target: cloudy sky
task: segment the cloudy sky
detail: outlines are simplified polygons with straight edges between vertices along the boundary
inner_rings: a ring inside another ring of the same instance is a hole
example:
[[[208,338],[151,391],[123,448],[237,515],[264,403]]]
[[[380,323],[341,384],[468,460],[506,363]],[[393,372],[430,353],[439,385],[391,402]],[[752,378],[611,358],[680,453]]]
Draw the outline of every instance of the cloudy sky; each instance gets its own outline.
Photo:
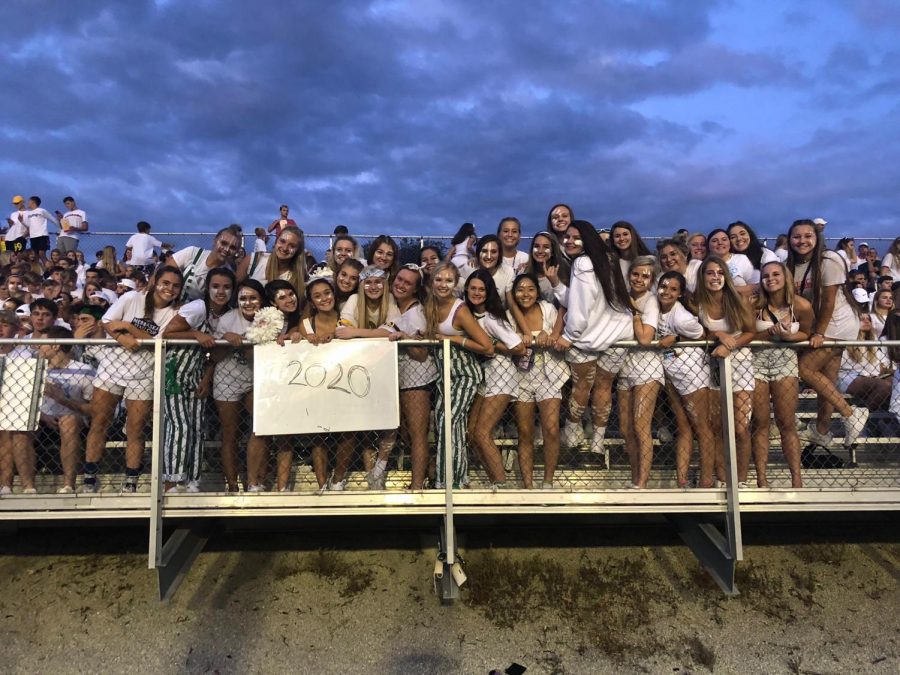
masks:
[[[359,233],[450,233],[467,219],[488,232],[503,215],[518,215],[528,233],[540,228],[552,203],[565,202],[598,227],[625,218],[647,234],[666,234],[680,227],[705,231],[740,218],[767,235],[783,231],[793,218],[825,216],[832,236],[842,231],[887,236],[900,234],[900,3],[894,0],[738,1],[517,1],[233,2],[209,0],[97,1],[4,0],[0,9],[4,35],[0,77],[5,94],[0,119],[0,181],[7,194],[40,194],[52,211],[64,194],[74,193],[96,230],[130,230],[139,218],[152,222],[155,230],[212,230],[234,221],[249,227],[270,223],[283,200],[307,232],[328,232],[339,222]]]

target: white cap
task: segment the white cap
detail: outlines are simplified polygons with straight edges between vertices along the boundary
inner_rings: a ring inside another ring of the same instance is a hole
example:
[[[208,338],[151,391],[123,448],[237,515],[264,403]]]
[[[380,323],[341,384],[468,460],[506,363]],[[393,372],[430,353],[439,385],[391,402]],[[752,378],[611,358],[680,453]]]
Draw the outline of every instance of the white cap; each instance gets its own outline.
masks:
[[[860,303],[869,303],[869,296],[868,292],[864,289],[860,288],[855,288],[852,292],[853,299]]]
[[[826,220],[822,218],[816,218],[813,220],[813,224],[822,226],[827,224]]]

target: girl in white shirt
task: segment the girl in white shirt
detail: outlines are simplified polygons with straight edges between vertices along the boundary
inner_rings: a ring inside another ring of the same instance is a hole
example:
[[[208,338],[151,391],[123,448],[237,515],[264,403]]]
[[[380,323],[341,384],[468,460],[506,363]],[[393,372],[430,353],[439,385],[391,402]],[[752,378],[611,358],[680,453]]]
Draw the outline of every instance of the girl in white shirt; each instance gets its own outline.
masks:
[[[711,353],[717,360],[732,356],[733,377],[735,432],[738,481],[746,487],[751,453],[750,426],[754,380],[752,364],[752,354],[746,346],[754,336],[752,314],[749,307],[735,289],[726,262],[716,256],[709,256],[701,265],[698,275],[698,285],[695,298],[701,323],[706,329],[708,337],[716,340],[717,344]],[[724,448],[721,443],[721,426],[722,418],[718,397],[712,396],[710,400],[710,419],[719,451],[716,454],[716,470],[719,480],[725,480]],[[718,372],[718,362],[712,366]]]
[[[754,293],[758,292],[761,267],[769,262],[777,261],[778,259],[775,253],[764,247],[751,227],[742,221],[736,221],[727,227],[732,253],[746,255],[752,266],[753,272],[747,283],[754,288]]]
[[[591,453],[604,455],[605,432],[611,406],[613,380],[622,368],[627,354],[627,349],[611,347],[616,341],[633,339],[633,306],[620,271],[610,260],[609,250],[590,222],[578,220],[570,224],[565,237],[567,254],[573,259],[565,326],[562,336],[555,341],[556,349],[567,350],[566,361],[570,364],[573,385],[567,417],[563,431],[563,444],[578,449],[585,440],[581,419],[590,399],[595,432],[590,445]]]
[[[466,269],[472,257],[474,257],[474,246],[477,239],[473,223],[464,223],[451,240],[451,247],[447,255],[446,260],[454,264],[461,275],[466,276],[471,270]]]
[[[632,487],[646,488],[653,457],[652,420],[656,405],[656,400],[664,380],[662,357],[657,349],[630,349],[618,381],[618,403],[621,429],[631,467]],[[651,256],[638,256],[631,261],[629,273],[630,294],[635,307],[633,315],[633,326],[635,338],[640,345],[650,345],[655,338],[659,315],[659,304],[652,290],[656,275],[656,259]]]
[[[502,249],[502,263],[514,276],[524,271],[525,267],[528,263],[530,257],[526,253],[517,249],[521,239],[521,223],[516,217],[505,217],[499,223],[497,233]]]
[[[900,281],[900,237],[897,237],[891,244],[881,263],[880,276],[891,276],[895,282]]]
[[[793,488],[802,488],[800,444],[796,427],[796,412],[799,395],[798,362],[796,350],[788,347],[773,347],[753,350],[756,387],[753,396],[753,428],[752,445],[757,474],[757,485],[767,487],[766,470],[770,445],[769,438],[770,402],[781,439],[782,451],[791,473]],[[793,276],[783,263],[775,261],[763,265],[756,319],[756,340],[778,343],[803,341],[808,339],[814,317],[810,303],[794,292]]]
[[[757,288],[751,285],[754,270],[752,264],[747,256],[733,251],[730,238],[726,230],[719,228],[710,232],[707,241],[709,255],[717,256],[727,265],[730,276],[732,280],[732,284],[741,295],[746,297],[755,295]]]
[[[219,415],[222,432],[221,455],[227,492],[238,492],[238,440],[240,436],[240,424],[242,417],[250,418],[253,410],[252,386],[253,382],[252,361],[253,347],[244,341],[244,335],[252,323],[257,311],[268,304],[263,286],[256,279],[246,279],[237,285],[236,293],[237,307],[223,315],[213,332],[215,339],[223,339],[230,343],[231,348],[217,347],[213,352],[213,359],[216,363],[213,379],[213,396]]]
[[[818,235],[816,226],[812,221],[804,219],[793,222],[788,233],[790,250],[787,265],[794,278],[796,292],[811,302],[815,318],[809,342],[812,348],[799,356],[800,378],[816,391],[818,409],[817,420],[800,431],[800,439],[827,447],[833,439],[829,429],[833,412],[837,410],[844,419],[845,434],[844,445],[849,448],[860,434],[868,418],[869,409],[850,406],[835,386],[842,353],[842,347],[824,347],[825,340],[854,340],[858,334],[860,322],[846,286],[847,272],[843,260],[834,252],[825,250],[823,238]]]
[[[632,224],[626,221],[616,221],[610,231],[610,240],[614,257],[618,260],[620,270],[627,286],[629,282],[629,272],[631,261],[640,256],[651,256],[650,251]]]
[[[838,377],[838,391],[858,397],[865,403],[870,410],[885,409],[891,397],[891,380],[894,370],[885,348],[870,346],[853,346],[845,348]],[[860,319],[860,328],[858,339],[867,341],[879,339],[873,329],[871,320],[868,314],[861,314]]]
[[[687,293],[693,293],[697,284],[697,274],[702,260],[690,258],[690,251],[687,245],[677,239],[662,239],[658,245],[658,253],[660,265],[663,272],[677,272],[684,277]]]
[[[102,458],[110,425],[119,401],[124,398],[127,412],[126,433],[126,468],[123,492],[136,492],[144,451],[144,430],[152,408],[153,386],[153,352],[139,344],[137,340],[153,338],[161,332],[176,315],[183,281],[180,269],[166,266],[159,269],[145,292],[132,291],[123,295],[103,316],[104,329],[120,344],[121,348],[108,348],[99,353],[99,362],[92,400],[92,419],[86,445],[86,460],[84,468],[84,491],[97,492],[97,464]]]
[[[510,323],[498,295],[492,276],[487,270],[479,269],[472,273],[466,281],[464,288],[465,300],[467,306],[494,344],[494,356],[483,363],[484,379],[473,402],[469,416],[469,434],[476,447],[492,486],[503,487],[506,477],[503,462],[493,438],[493,432],[518,389],[518,379],[515,366],[511,357],[521,357],[525,352],[525,347],[521,338]]]

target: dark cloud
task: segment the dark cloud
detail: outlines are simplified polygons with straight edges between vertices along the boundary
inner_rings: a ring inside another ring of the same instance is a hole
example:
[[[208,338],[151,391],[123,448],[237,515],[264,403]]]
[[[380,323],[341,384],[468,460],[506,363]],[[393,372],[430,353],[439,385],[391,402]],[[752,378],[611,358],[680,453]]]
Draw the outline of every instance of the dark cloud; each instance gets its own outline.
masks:
[[[784,155],[799,146],[795,139],[782,139],[774,155],[706,159],[710,143],[736,141],[742,131],[700,108],[690,124],[637,110],[643,102],[668,98],[687,100],[722,88],[750,92],[848,92],[866,88],[887,94],[894,82],[886,77],[862,82],[857,74],[876,65],[886,73],[892,61],[875,47],[836,45],[819,72],[806,69],[800,56],[738,47],[713,39],[713,18],[722,8],[719,2],[576,3],[350,2],[265,4],[237,2],[88,2],[49,4],[8,0],[0,11],[5,24],[20,27],[0,69],[0,84],[7,93],[0,125],[0,179],[9,192],[38,192],[47,196],[76,192],[97,226],[126,227],[144,217],[161,229],[214,228],[235,220],[251,226],[267,222],[278,203],[288,200],[308,230],[327,232],[339,221],[361,232],[450,230],[466,219],[488,224],[509,213],[520,214],[528,230],[540,227],[550,204],[565,200],[599,223],[627,217],[653,230],[725,219],[748,211],[773,221],[772,208],[788,212],[796,199],[836,199],[847,192],[798,179]],[[840,130],[831,136],[835,181],[853,161],[860,139]],[[873,184],[852,180],[854,187],[873,196],[864,205],[868,213],[884,206]],[[869,149],[889,152],[894,144],[872,142]],[[878,8],[860,13],[864,21]]]

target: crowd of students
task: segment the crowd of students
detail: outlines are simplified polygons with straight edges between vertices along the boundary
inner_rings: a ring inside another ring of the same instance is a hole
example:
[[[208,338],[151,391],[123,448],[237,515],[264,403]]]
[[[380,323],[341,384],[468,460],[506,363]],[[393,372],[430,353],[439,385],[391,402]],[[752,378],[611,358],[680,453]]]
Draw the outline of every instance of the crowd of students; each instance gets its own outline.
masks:
[[[268,230],[276,234],[271,253],[265,244],[268,231],[256,232],[263,244],[244,256],[240,226],[223,227],[208,246],[163,252],[143,221],[122,262],[109,250],[89,267],[76,247],[46,251],[8,243],[0,273],[0,337],[25,339],[0,349],[9,358],[44,358],[48,365],[41,422],[59,433],[64,493],[74,492],[80,466],[84,492],[98,491],[100,466],[113,417],[125,406],[125,492],[137,490],[153,393],[153,353],[138,340],[160,336],[194,341],[166,351],[164,479],[168,491],[199,492],[204,455],[204,405],[215,405],[221,425],[221,462],[227,491],[259,492],[267,489],[270,454],[275,451],[274,490],[290,490],[295,450],[307,447],[320,490],[343,491],[354,457],[360,450],[370,488],[384,489],[392,452],[401,437],[410,447],[413,490],[441,486],[446,462],[451,463],[454,486],[468,485],[470,449],[496,490],[507,486],[509,470],[493,433],[511,404],[517,425],[519,474],[524,488],[533,488],[535,434],[543,444],[543,488],[553,488],[561,447],[582,451],[586,466],[609,465],[607,430],[614,405],[631,470],[630,488],[645,488],[650,478],[656,410],[666,404],[674,417],[677,486],[713,487],[725,481],[717,359],[731,356],[739,482],[765,487],[772,417],[794,488],[802,486],[801,443],[832,446],[831,418],[836,411],[843,420],[843,444],[850,448],[863,430],[870,410],[900,407],[897,349],[833,346],[832,341],[899,337],[900,237],[880,261],[872,248],[844,239],[836,251],[826,250],[822,220],[796,220],[772,251],[764,247],[751,227],[741,221],[703,235],[681,231],[649,248],[633,225],[623,220],[600,230],[559,203],[523,251],[521,224],[515,217],[503,218],[494,231],[479,237],[471,223],[461,226],[448,251],[426,244],[417,261],[402,265],[397,241],[381,234],[364,249],[350,233],[337,232],[324,262],[316,262],[285,205]],[[428,443],[430,412],[437,430],[444,429],[444,390],[439,352],[429,347],[402,347],[399,362],[401,428],[374,430],[374,445],[351,433],[266,437],[249,434],[245,467],[240,467],[240,429],[252,412],[253,349],[247,335],[258,312],[273,306],[284,320],[278,341],[324,342],[372,337],[441,339],[451,342],[451,448],[438,431],[433,456]],[[0,494],[10,494],[15,473],[25,494],[35,492],[34,432],[0,431]],[[817,394],[817,420],[798,429],[796,411],[802,381]],[[119,346],[27,345],[28,338],[94,338],[110,336]],[[698,451],[696,480],[690,473],[695,440]],[[809,341],[800,351],[784,344]],[[704,339],[704,347],[679,344]],[[752,340],[772,345],[748,348]],[[638,347],[616,345],[633,339]]]

